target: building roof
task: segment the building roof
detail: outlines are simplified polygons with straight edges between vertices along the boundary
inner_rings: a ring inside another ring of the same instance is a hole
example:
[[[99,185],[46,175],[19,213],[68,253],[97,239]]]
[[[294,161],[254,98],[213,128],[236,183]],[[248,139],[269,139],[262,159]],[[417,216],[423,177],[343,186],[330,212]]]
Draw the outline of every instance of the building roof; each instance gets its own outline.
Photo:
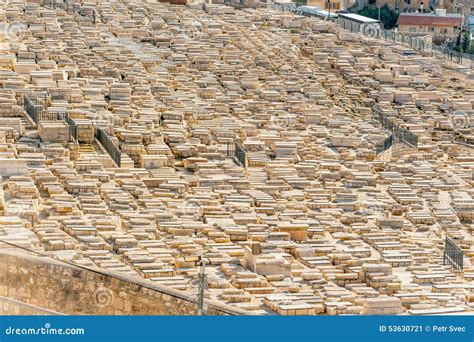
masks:
[[[330,15],[330,17],[335,18],[338,16],[336,13],[331,12],[322,9],[318,7],[312,6],[300,6],[299,5],[298,10],[304,13],[309,13],[314,15],[318,15],[324,17],[326,17]]]
[[[397,23],[399,25],[427,26],[448,27],[457,27],[461,26],[463,20],[462,16],[458,16],[450,15],[442,16],[431,14],[418,14],[414,13],[406,14],[404,13],[399,16]]]
[[[355,22],[362,23],[378,23],[379,21],[375,19],[352,13],[339,13],[339,17],[343,19],[347,19]]]

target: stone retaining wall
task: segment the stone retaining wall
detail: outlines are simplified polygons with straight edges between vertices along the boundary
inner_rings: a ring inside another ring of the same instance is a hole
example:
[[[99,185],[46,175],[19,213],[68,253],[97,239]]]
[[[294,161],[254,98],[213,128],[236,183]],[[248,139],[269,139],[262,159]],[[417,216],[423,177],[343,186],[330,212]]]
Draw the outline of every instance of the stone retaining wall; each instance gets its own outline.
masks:
[[[27,160],[23,159],[4,158],[0,158],[0,177],[7,177],[19,175],[26,175],[27,173]]]
[[[185,294],[170,288],[154,284],[150,281],[136,277],[123,275],[113,272],[75,266],[70,264],[54,260],[48,257],[34,256],[14,251],[0,251],[0,295],[30,305],[65,314],[88,315],[196,315],[197,305],[187,300]],[[237,315],[246,314],[246,311],[237,309],[221,303],[208,301],[207,315]],[[30,311],[12,310],[8,314],[35,314]]]
[[[23,303],[23,302],[0,296],[0,315],[61,315],[54,311],[48,310],[35,306]]]

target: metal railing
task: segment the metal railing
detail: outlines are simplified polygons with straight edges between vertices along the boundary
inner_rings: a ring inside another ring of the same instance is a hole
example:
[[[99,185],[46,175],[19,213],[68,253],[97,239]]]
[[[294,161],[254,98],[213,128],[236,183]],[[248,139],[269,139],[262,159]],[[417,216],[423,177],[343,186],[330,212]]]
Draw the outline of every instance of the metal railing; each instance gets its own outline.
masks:
[[[57,121],[61,120],[66,122],[69,128],[69,141],[77,141],[77,124],[69,115],[66,111],[48,111],[47,104],[47,95],[44,97],[33,97],[33,101],[28,95],[24,95],[23,99],[23,103],[25,110],[30,118],[34,121],[37,126],[40,121]],[[101,127],[97,127],[96,133],[96,137],[99,142],[107,152],[119,168],[121,165],[121,153],[117,146],[112,141],[106,132]]]
[[[417,147],[418,145],[418,136],[412,132],[405,128],[398,126],[397,126],[394,131],[395,138],[412,147]]]
[[[25,94],[23,101],[24,108],[29,117],[31,118],[33,122],[37,125],[39,121],[39,109],[38,109],[36,104],[26,95]]]
[[[76,122],[65,113],[65,120],[69,126],[69,131],[70,141],[76,141],[77,139],[77,127]]]
[[[64,121],[69,125],[69,142],[72,138],[76,139],[76,126],[75,121],[71,119],[66,111],[61,112],[53,111],[49,111],[47,105],[47,97],[44,98],[40,97],[35,97],[34,96],[32,100],[28,95],[24,95],[23,100],[23,105],[25,110],[27,114],[36,125],[37,126],[40,121]]]
[[[369,25],[364,29],[359,32],[366,36],[372,38],[382,39],[386,41],[391,41],[396,44],[407,46],[419,51],[431,53],[434,56],[438,56],[446,60],[462,65],[464,61],[468,60],[472,62],[473,58],[471,55],[462,53],[451,49],[446,46],[439,46],[432,43],[432,41],[425,36],[414,36],[413,34],[401,32],[397,32],[393,30],[387,30],[380,28],[375,28]]]
[[[43,0],[43,6],[52,9],[56,9],[58,3],[60,4],[64,4],[64,2],[63,1],[53,0]]]
[[[376,145],[376,154],[379,154],[389,149],[393,144],[393,135],[391,134]]]
[[[97,139],[117,165],[119,168],[121,165],[121,153],[117,146],[115,145],[108,135],[101,127],[97,127],[96,133],[96,137]]]
[[[43,6],[50,9],[62,8],[69,14],[75,15],[73,16],[79,15],[83,17],[87,17],[80,10],[84,7],[80,4],[72,3],[73,2],[62,0],[44,0],[43,2]],[[95,10],[93,10],[91,17],[93,24],[95,24],[97,15]]]
[[[443,265],[446,265],[446,263],[450,264],[454,269],[458,271],[462,271],[463,269],[463,261],[464,255],[462,250],[450,237],[446,237],[445,244],[445,248],[443,258]]]
[[[246,153],[242,146],[236,142],[228,142],[227,145],[227,155],[232,158],[240,165],[244,167],[246,167]]]
[[[391,132],[392,132],[392,145],[394,141],[393,138],[404,143],[413,147],[418,147],[418,136],[414,133],[410,131],[406,128],[402,127],[389,118],[383,113],[379,113],[379,121],[382,127]]]
[[[27,113],[37,125],[40,121],[51,120],[55,120],[55,118],[50,116],[48,109],[48,94],[45,92],[32,92],[27,94],[23,94],[23,104],[24,108]]]
[[[236,142],[235,143],[235,157],[238,162],[244,167],[246,167],[246,153],[242,146]]]
[[[235,145],[233,141],[228,141],[227,144],[227,156],[229,157],[233,157],[235,152],[234,153],[235,147]]]
[[[373,24],[366,25],[352,24],[350,22],[342,20],[338,20],[336,16],[330,19],[335,22],[344,29],[359,33],[371,38],[383,39],[387,41],[392,41],[397,44],[409,46],[416,50],[429,52],[433,55],[439,55],[446,60],[448,60],[463,65],[463,61],[469,60],[472,68],[474,65],[474,56],[456,51],[445,47],[441,47],[433,44],[431,39],[426,38],[430,35],[422,36],[416,36],[410,33],[400,32],[393,30],[389,30],[383,29],[378,23],[376,28]],[[301,15],[321,17],[321,13],[312,13],[310,10],[305,12],[298,7],[303,3],[298,3],[273,4],[266,6],[275,10],[286,11]],[[322,19],[328,19],[326,17]]]

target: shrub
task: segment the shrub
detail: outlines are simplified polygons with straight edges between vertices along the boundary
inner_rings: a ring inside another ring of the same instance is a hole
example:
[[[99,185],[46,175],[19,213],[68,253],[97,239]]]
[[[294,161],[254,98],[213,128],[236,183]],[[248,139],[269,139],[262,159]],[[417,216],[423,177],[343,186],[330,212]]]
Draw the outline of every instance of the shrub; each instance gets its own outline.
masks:
[[[389,8],[387,4],[384,4],[380,9],[380,20],[383,25],[384,29],[391,29],[395,27],[399,16],[399,14]],[[374,6],[370,6],[362,9],[358,14],[375,19],[378,19],[378,8]],[[369,4],[373,1],[373,4],[375,4],[376,0],[370,0],[369,0]]]

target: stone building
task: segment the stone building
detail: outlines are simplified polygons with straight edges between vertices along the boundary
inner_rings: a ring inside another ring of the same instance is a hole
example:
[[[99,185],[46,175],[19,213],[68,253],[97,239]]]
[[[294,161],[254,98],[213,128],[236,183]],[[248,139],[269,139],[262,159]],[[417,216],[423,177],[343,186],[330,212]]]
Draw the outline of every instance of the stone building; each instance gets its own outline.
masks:
[[[399,32],[414,33],[424,33],[432,35],[435,38],[451,36],[455,31],[458,28],[462,25],[463,19],[461,15],[455,14],[448,14],[443,10],[437,10],[437,13],[433,14],[429,13],[402,13],[399,17],[397,24]]]
[[[306,5],[309,6],[314,6],[322,9],[334,11],[347,10],[347,8],[351,6],[353,2],[352,0],[306,0]]]
[[[420,11],[425,12],[437,9],[446,9],[448,13],[464,13],[465,15],[471,13],[474,8],[474,5],[471,0],[375,0],[374,6],[380,7],[387,5],[389,8],[401,13],[406,12],[415,12]],[[360,8],[366,7],[370,4],[369,0],[362,0],[358,2]]]

